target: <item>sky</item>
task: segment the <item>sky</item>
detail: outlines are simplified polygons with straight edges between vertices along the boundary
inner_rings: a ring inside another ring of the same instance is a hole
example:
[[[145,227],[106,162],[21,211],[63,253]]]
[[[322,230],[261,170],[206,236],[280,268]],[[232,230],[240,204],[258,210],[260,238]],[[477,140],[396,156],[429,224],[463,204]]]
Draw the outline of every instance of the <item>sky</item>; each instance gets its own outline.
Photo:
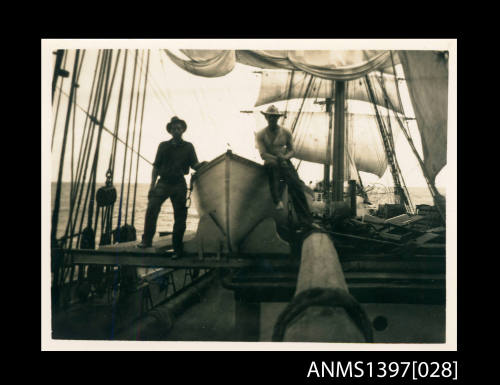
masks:
[[[229,149],[241,156],[262,163],[254,144],[254,132],[264,124],[263,119],[241,111],[252,110],[258,95],[260,83],[259,69],[237,63],[233,71],[225,76],[216,78],[206,78],[193,75],[175,65],[161,49],[151,49],[150,66],[140,151],[145,158],[153,162],[159,142],[171,139],[165,128],[166,123],[175,115],[185,120],[189,126],[183,137],[194,144],[199,160],[209,161]],[[82,110],[87,110],[93,74],[97,57],[97,50],[85,50],[77,95],[77,107],[74,121],[68,125],[68,138],[63,171],[63,181],[69,181],[75,172],[86,115]],[[136,147],[139,139],[140,113],[135,113],[136,100],[135,96],[130,110],[130,91],[132,83],[135,51],[129,50],[127,56],[127,70],[124,86],[125,90],[120,118],[119,137],[125,142],[129,126],[129,145]],[[420,167],[404,136],[396,133],[396,154],[407,186],[426,186]],[[69,91],[69,79],[64,79],[51,154],[51,181],[57,180]],[[130,168],[131,154],[127,153],[127,161],[124,168],[124,146],[119,142],[115,170],[115,181],[121,181],[124,173],[126,182],[131,174],[134,182],[137,154],[132,155],[132,168]],[[104,126],[113,131],[117,115],[118,96],[124,53],[123,49]],[[107,132],[103,132],[97,178],[98,183],[104,183],[113,138]],[[323,176],[323,166],[303,161],[298,170],[301,177],[306,183],[320,181]],[[392,178],[388,169],[382,178],[362,172],[361,176],[365,185],[377,182],[392,187]],[[140,158],[138,176],[139,183],[150,183],[152,166]],[[349,104],[349,111],[360,112],[373,111],[373,107],[361,102]],[[410,121],[410,129],[418,151],[422,154],[419,134],[415,121]],[[403,86],[400,93],[408,116],[413,114],[407,90]],[[436,179],[436,187],[445,187],[448,176],[446,165]],[[146,61],[145,51],[141,50],[138,55],[138,71],[145,71]],[[51,138],[60,91],[57,89],[52,109]],[[68,55],[65,67],[72,74],[75,51],[71,50]],[[299,100],[288,105],[290,109],[297,108]],[[141,75],[140,98],[142,102],[143,79]],[[286,102],[277,102],[278,108],[283,109]],[[136,76],[136,87],[140,78]],[[262,111],[266,106],[256,108]],[[179,50],[173,50],[180,56]],[[114,60],[117,54],[114,50]]]

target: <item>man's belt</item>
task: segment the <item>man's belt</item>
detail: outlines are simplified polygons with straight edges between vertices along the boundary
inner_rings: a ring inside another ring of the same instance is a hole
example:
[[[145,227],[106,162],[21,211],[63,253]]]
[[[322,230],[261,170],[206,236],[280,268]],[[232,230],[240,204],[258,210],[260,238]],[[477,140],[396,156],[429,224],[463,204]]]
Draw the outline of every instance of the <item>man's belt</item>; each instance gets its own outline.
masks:
[[[183,176],[170,176],[166,177],[161,177],[161,181],[165,183],[170,184],[185,183],[185,180]]]

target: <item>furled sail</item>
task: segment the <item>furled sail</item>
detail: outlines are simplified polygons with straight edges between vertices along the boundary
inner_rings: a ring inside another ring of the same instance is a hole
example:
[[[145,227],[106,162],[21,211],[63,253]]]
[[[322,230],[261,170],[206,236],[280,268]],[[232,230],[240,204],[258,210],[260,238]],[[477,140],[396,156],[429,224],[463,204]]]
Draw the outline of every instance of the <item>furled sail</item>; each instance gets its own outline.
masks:
[[[211,77],[224,76],[232,70],[236,62],[266,69],[289,69],[300,70],[324,79],[337,80],[353,80],[366,75],[375,70],[380,70],[392,72],[390,57],[390,51],[380,50],[236,50],[185,50],[181,51],[191,60],[183,60],[168,50],[164,50],[174,63],[189,72],[200,76]]]
[[[260,91],[255,106],[259,106],[279,101],[290,99],[301,99],[305,97],[320,98],[331,98],[334,93],[334,82],[314,77],[302,71],[270,70],[262,71]],[[380,84],[383,84],[387,95],[389,104],[386,104],[382,92],[376,92],[375,95],[377,104],[384,107],[390,105],[395,112],[403,113],[398,97],[396,80],[395,76],[381,73],[377,71],[370,74],[371,82],[374,86],[380,88]],[[366,88],[365,79],[358,79],[347,82],[347,99],[367,102],[371,102]]]
[[[350,175],[355,176],[356,170],[374,174],[380,177],[385,173],[388,164],[382,140],[379,131],[375,115],[352,113],[346,113],[346,165],[350,164],[349,156],[354,163],[355,167],[350,166]],[[329,125],[329,118],[327,113],[321,112],[301,112],[293,131],[293,141],[295,152],[295,158],[311,162],[323,164],[331,164],[331,156],[327,157],[327,149]],[[298,112],[288,111],[285,125],[288,129],[297,118]],[[254,113],[257,127],[266,127],[266,122],[261,113]],[[391,125],[397,125],[395,119],[391,116]]]
[[[435,177],[446,164],[447,158],[447,135],[448,91],[448,63],[444,53],[433,51],[399,51],[398,54],[402,65],[422,142],[424,168],[432,184],[434,184]]]
[[[236,62],[235,59],[235,52],[230,50],[181,50],[186,56],[190,57],[190,61],[179,58],[169,51],[165,50],[166,53],[174,63],[188,72],[199,76],[208,77],[218,77],[223,76],[232,71]]]

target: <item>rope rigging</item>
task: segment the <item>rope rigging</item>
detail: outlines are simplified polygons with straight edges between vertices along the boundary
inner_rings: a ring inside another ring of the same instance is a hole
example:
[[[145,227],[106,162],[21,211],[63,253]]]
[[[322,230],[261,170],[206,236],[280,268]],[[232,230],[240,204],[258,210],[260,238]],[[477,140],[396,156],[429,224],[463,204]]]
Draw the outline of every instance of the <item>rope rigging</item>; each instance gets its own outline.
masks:
[[[87,139],[85,145],[81,166],[81,184],[76,213],[74,220],[73,228],[76,228],[76,223],[78,219],[78,215],[82,197],[85,188],[84,184],[87,179],[88,165],[91,153],[97,120],[87,116],[85,123],[88,123],[87,130]],[[92,101],[92,110],[94,115],[97,115],[102,94],[104,74],[104,55],[100,56],[101,52],[99,50],[98,59],[98,77],[96,86]],[[89,194],[89,190],[88,188],[86,193],[80,221],[79,226],[77,243],[77,247],[83,247],[81,242],[83,234],[82,230],[83,226],[84,215],[87,206]],[[91,247],[91,244],[88,245],[84,242],[83,248]],[[89,107],[90,105],[90,99],[89,101]]]
[[[64,129],[63,140],[62,148],[60,156],[59,169],[55,197],[54,207],[53,211],[52,220],[51,237],[52,247],[57,247],[57,228],[59,216],[60,203],[62,176],[63,171],[67,137],[68,131],[72,105],[74,94],[78,64],[80,54],[80,50],[77,50],[75,56],[73,73],[72,77],[70,94]]]
[[[134,65],[132,79],[132,83],[130,95],[129,110],[128,115],[126,137],[126,147],[124,152],[124,156],[122,174],[122,181],[120,191],[120,195],[118,217],[117,227],[114,233],[114,242],[125,242],[129,240],[135,240],[133,239],[129,239],[136,236],[133,232],[129,233],[126,221],[124,226],[121,226],[123,197],[124,195],[125,178],[128,150],[128,145],[131,119],[133,107],[134,97],[135,84],[137,69],[137,65],[138,51],[136,48],[134,59]],[[127,210],[127,207],[124,209]]]
[[[58,293],[58,286],[67,282],[68,274],[72,283],[75,266],[65,267],[62,263],[63,254],[57,252],[59,247],[71,249],[77,235],[76,246],[84,249],[95,248],[95,235],[100,226],[100,245],[111,243],[113,209],[116,198],[116,190],[112,185],[116,160],[117,145],[118,141],[125,144],[124,162],[120,203],[123,203],[125,170],[128,153],[130,151],[130,159],[126,205],[125,223],[127,223],[128,206],[130,198],[130,185],[132,181],[133,153],[137,154],[135,176],[135,184],[133,193],[132,224],[134,223],[139,161],[139,157],[151,164],[149,160],[145,159],[140,153],[150,58],[148,50],[146,70],[142,70],[145,54],[141,52],[141,74],[137,86],[135,78],[138,71],[138,51],[136,50],[133,81],[128,116],[127,137],[125,142],[118,137],[122,103],[124,95],[127,55],[125,51],[114,131],[107,129],[104,124],[109,108],[120,61],[121,49],[114,58],[112,50],[98,50],[87,108],[80,106],[77,101],[78,80],[82,71],[85,52],[76,49],[69,95],[62,89],[62,81],[59,85],[59,106],[61,94],[68,96],[68,103],[60,156],[58,180],[53,209],[51,235],[53,252],[52,263],[54,273],[54,293]],[[69,198],[69,213],[64,235],[60,240],[56,239],[61,201],[62,179],[65,157],[66,145],[71,146]],[[103,131],[110,133],[113,139],[106,177],[106,185],[96,190],[97,175]],[[87,280],[84,281],[86,266],[78,268],[79,285],[83,282],[88,282],[98,291],[102,287],[103,267],[94,269],[87,266]],[[78,158],[76,158],[76,107],[85,113],[85,120],[80,140]],[[134,123],[131,147],[128,139],[131,128],[132,110],[135,104]],[[137,127],[139,131],[137,151],[135,145]],[[142,101],[139,105],[141,88],[143,89]],[[68,59],[67,53],[63,61]],[[140,125],[138,126],[140,109]],[[82,231],[85,220],[86,226]]]
[[[96,63],[87,109],[85,109],[76,102],[77,107],[85,113],[85,122],[82,134],[76,172],[76,178],[72,178],[73,185],[70,194],[70,213],[64,236],[60,240],[65,242],[65,247],[69,242],[69,248],[73,248],[73,238],[78,235],[77,245],[81,244],[81,240],[83,220],[83,213],[80,222],[80,228],[77,232],[77,224],[82,204],[82,198],[85,194],[85,201],[82,212],[86,212],[90,193],[89,188],[84,195],[84,184],[87,178],[88,165],[90,158],[90,150],[93,146],[95,129],[95,125],[99,123],[99,120],[94,118],[98,112],[103,91],[103,75],[104,67],[102,67],[101,51],[99,51]],[[114,134],[102,124],[102,129],[111,134],[113,138],[112,164],[111,168],[114,170],[114,163],[117,159],[113,154],[116,152],[117,142],[125,143],[119,138],[117,129],[119,123],[117,120]],[[143,157],[140,153],[131,148],[131,151],[151,165],[151,162]],[[80,62],[79,71],[83,68]],[[60,92],[66,94],[61,88]],[[109,98],[105,104],[109,104]],[[91,113],[87,112],[91,109]],[[92,182],[92,177],[89,182]],[[96,79],[98,84],[96,85]],[[125,147],[130,148],[130,146]]]
[[[141,115],[139,135],[139,139],[138,143],[137,154],[141,153],[140,152],[142,135],[143,123],[144,113],[146,94],[149,68],[150,52],[148,49],[147,56],[147,61],[145,75],[145,79],[143,93],[143,97],[141,111]],[[132,214],[132,218],[131,220],[132,226],[134,225],[135,213],[136,196],[137,190],[138,173],[139,165],[139,155],[137,155],[136,168],[135,182],[134,189],[133,203]]]
[[[95,149],[91,172],[87,189],[82,215],[80,222],[80,231],[83,225],[84,215],[88,202],[88,206],[87,226],[85,230],[79,232],[83,234],[78,237],[78,243],[81,248],[95,248],[95,234],[92,225],[94,200],[96,177],[97,165],[102,133],[102,123],[105,118],[114,82],[120,54],[119,52],[116,62],[110,87],[108,87],[109,81],[109,75],[111,68],[112,56],[111,52],[105,51],[102,58],[100,82],[98,89],[96,101],[95,105],[97,109],[101,106],[100,114],[101,116],[101,122],[90,118],[92,130],[91,138],[95,131],[95,125],[99,124],[99,131],[95,146]],[[90,148],[88,151],[85,168],[85,179],[88,167],[88,162],[90,155]],[[97,217],[94,225],[97,226]]]
[[[114,167],[114,162],[116,158],[117,142],[121,112],[125,76],[127,60],[127,51],[125,51],[124,61],[122,69],[122,73],[118,98],[117,108],[114,133],[106,177],[106,181],[105,186],[101,187],[96,193],[96,197],[98,208],[100,207],[102,211],[101,232],[100,245],[104,245],[111,244],[112,224],[112,215],[117,195],[116,189],[113,185]],[[95,277],[99,279],[101,277]]]
[[[61,193],[62,177],[68,130],[70,121],[72,103],[74,95],[79,57],[80,57],[80,50],[77,50],[75,54],[70,94],[64,129],[63,140],[63,144],[60,156],[59,170],[58,175],[56,189],[54,206],[52,216],[51,241],[51,247],[53,250],[59,248],[59,243],[57,239],[57,231],[59,216]],[[55,309],[59,303],[59,290],[58,288],[61,283],[61,277],[64,281],[64,275],[60,268],[63,267],[63,254],[59,252],[53,252],[51,255],[51,267],[54,274],[53,279],[54,284],[52,288],[52,298]]]
[[[440,199],[441,196],[429,178],[421,157],[416,148],[411,136],[411,132],[408,126],[408,122],[402,120],[398,113],[393,113],[400,128],[408,142],[418,162],[436,207],[442,220],[445,221],[444,211]],[[379,83],[382,89],[387,106],[394,110],[394,107],[388,97],[387,92],[380,79],[379,78]],[[398,84],[396,82],[396,88],[399,106],[402,111],[402,102]],[[395,64],[392,50],[391,52],[391,60],[394,73],[396,74]],[[401,81],[405,79],[397,79]],[[409,197],[409,193],[407,192],[408,197]],[[407,191],[406,186],[404,187]]]
[[[96,124],[100,123],[99,122],[94,116],[93,114],[88,112],[89,111],[84,108],[80,105],[81,104],[76,103],[77,108],[85,114],[89,119],[91,121]],[[124,145],[134,153],[135,153],[146,162],[151,165],[153,165],[153,162],[143,156],[142,154],[138,153],[133,149],[132,149],[127,145],[126,144],[124,140],[119,137],[116,137],[117,141]],[[115,136],[115,134],[108,128],[103,124],[102,128],[104,132],[105,132],[111,135],[111,136]],[[63,95],[67,96],[68,97],[69,96],[66,92],[62,91]]]
[[[283,125],[285,122],[287,117],[288,109],[288,105],[291,95],[293,87],[293,81],[295,70],[291,70],[289,73],[289,84],[287,96],[286,101],[285,110],[285,114],[283,118]]]
[[[56,106],[56,109],[54,121],[52,134],[51,145],[51,152],[52,150],[56,131],[57,123],[57,119],[59,115],[59,111],[61,96],[61,92],[59,92],[58,98]],[[62,51],[64,52],[64,56],[62,64],[63,69],[66,66],[67,56],[68,58],[67,51]],[[62,88],[63,83],[66,76],[62,76],[61,79],[60,87]],[[57,82],[54,82],[53,85],[57,85]],[[54,94],[55,90],[53,89],[52,95]],[[57,69],[57,64],[56,62],[56,67],[55,72]],[[56,75],[54,75],[54,79],[56,79]]]
[[[142,76],[142,65],[141,67],[139,77],[139,82],[137,87],[136,96],[136,100],[134,112],[134,121],[132,137],[132,142],[131,147],[134,148],[136,133],[137,118],[139,107],[140,92]],[[128,222],[129,201],[130,193],[130,189],[132,173],[133,158],[133,154],[130,155],[129,171],[128,176],[127,195],[125,207],[126,208],[125,213],[125,224],[129,223]],[[142,64],[143,60],[144,52],[141,50],[141,56],[140,61]],[[129,240],[135,240],[134,238]],[[135,228],[134,231],[135,233]]]
[[[401,118],[398,114],[394,114],[400,128],[408,142],[419,164],[424,177],[436,207],[441,218],[444,224],[445,220],[444,208],[442,207],[441,194],[437,190],[435,186],[431,181],[427,174],[423,161],[414,144],[408,124],[406,120],[403,122]],[[396,87],[399,105],[402,106],[402,102],[400,93],[398,83],[396,83]],[[393,54],[391,50],[391,60],[393,68],[394,73],[396,74],[396,69]],[[389,105],[393,106],[392,105],[389,100]]]
[[[307,85],[299,110],[296,115],[291,127],[292,136],[298,123],[299,119],[302,119],[302,112],[305,102],[309,95],[309,92],[315,78],[310,74],[310,79]],[[297,149],[302,144],[305,137],[305,131],[302,131],[300,136],[296,139],[294,137],[294,142],[297,142]],[[302,160],[300,160],[295,168],[297,172],[301,164]],[[291,92],[292,83],[290,83],[290,87],[289,96]],[[292,76],[293,79],[293,73]],[[287,111],[284,112],[287,113]],[[319,86],[318,89],[319,91]],[[288,104],[288,99],[287,102]],[[286,119],[286,114],[285,117]]]
[[[380,115],[379,111],[369,77],[370,76],[365,76],[365,82],[369,96],[375,111],[378,125],[380,130],[387,156],[391,169],[391,174],[392,174],[395,187],[395,193],[400,197],[408,212],[412,213],[413,209],[407,193],[403,187],[403,183],[401,179],[401,172],[397,163],[397,159],[395,157],[395,153],[387,132],[387,129]]]
[[[95,224],[92,228],[93,212],[94,208],[96,183],[97,166],[102,133],[101,127],[98,132],[98,133],[92,165],[90,177],[90,182],[88,188],[90,192],[87,220],[87,226],[84,232],[93,248],[95,248],[95,228],[97,227],[98,213],[96,213]],[[101,116],[101,121],[103,123],[106,112],[106,99],[109,97],[108,92],[112,53],[110,52],[105,52],[104,56],[105,64],[105,77],[102,103],[102,107],[100,112]]]

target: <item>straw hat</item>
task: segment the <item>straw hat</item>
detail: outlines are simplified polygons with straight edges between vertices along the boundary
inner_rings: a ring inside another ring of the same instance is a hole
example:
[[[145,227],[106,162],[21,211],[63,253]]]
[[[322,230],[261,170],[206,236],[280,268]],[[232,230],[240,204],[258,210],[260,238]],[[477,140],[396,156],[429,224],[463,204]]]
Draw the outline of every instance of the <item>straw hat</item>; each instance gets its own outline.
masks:
[[[183,127],[183,132],[186,131],[187,127],[187,125],[185,121],[180,119],[176,116],[172,117],[170,122],[167,125],[167,130],[170,134],[172,126],[176,123],[180,123]]]
[[[266,111],[262,111],[260,112],[264,115],[272,115],[283,116],[284,114],[279,112],[279,110],[273,105],[272,105],[268,107]]]

